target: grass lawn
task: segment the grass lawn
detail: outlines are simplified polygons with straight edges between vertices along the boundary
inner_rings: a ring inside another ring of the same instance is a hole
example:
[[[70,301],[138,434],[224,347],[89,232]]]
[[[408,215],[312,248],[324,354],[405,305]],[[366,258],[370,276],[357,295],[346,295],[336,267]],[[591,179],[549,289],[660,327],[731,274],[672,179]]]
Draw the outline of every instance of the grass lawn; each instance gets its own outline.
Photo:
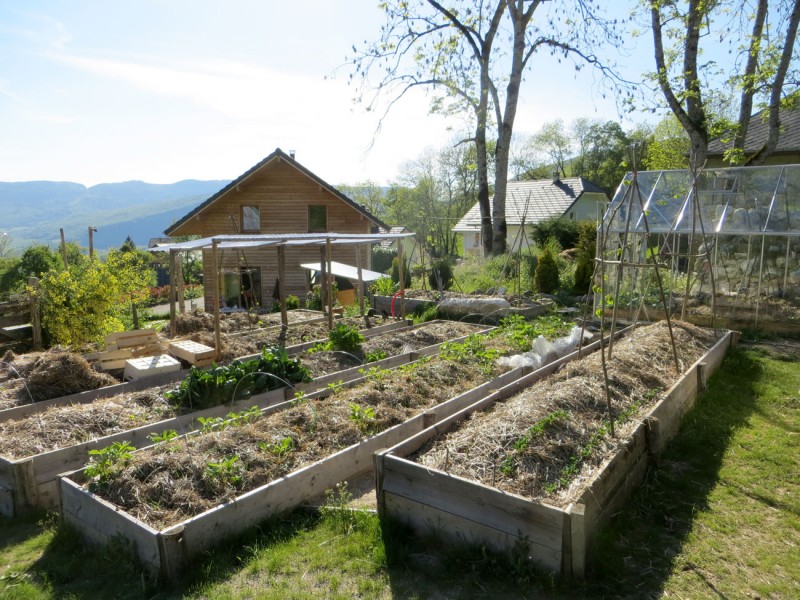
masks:
[[[331,509],[321,516],[301,513],[266,524],[258,531],[205,557],[195,565],[187,582],[178,589],[156,588],[131,561],[125,547],[90,550],[52,515],[0,521],[0,597],[9,599],[70,598],[284,598],[657,598],[798,598],[800,589],[800,358],[760,347],[743,347],[731,353],[684,423],[684,427],[647,481],[596,540],[586,582],[558,582],[512,557],[495,556],[474,548],[447,551],[434,540],[413,539],[399,525],[381,525],[376,517]]]

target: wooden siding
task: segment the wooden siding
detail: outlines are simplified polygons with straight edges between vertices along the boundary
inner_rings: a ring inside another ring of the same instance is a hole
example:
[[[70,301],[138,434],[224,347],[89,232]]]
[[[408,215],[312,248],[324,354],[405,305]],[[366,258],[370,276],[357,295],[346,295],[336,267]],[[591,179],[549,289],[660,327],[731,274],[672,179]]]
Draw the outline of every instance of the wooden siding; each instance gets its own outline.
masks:
[[[265,307],[271,305],[278,275],[277,256],[277,248],[266,247],[261,249],[244,249],[240,251],[229,249],[218,251],[220,270],[236,270],[240,267],[261,267],[262,303]],[[300,268],[301,263],[320,262],[320,246],[296,247],[286,247],[286,295],[295,295],[303,299],[308,291],[307,278],[310,271]],[[211,251],[204,251],[204,281],[208,283],[205,288],[205,305],[210,312],[213,305],[213,288],[212,284],[214,275],[212,255]],[[332,245],[332,260],[355,266],[355,245],[342,246]],[[366,244],[359,244],[363,268],[369,268],[368,259],[370,253],[365,249]]]
[[[278,157],[266,165],[175,231],[174,235],[199,235],[203,237],[240,233],[242,206],[258,206],[260,210],[261,234],[290,233],[308,233],[309,205],[326,205],[328,231],[339,233],[370,233],[373,223],[330,191]],[[221,270],[243,267],[261,267],[262,301],[266,307],[270,304],[277,277],[277,251],[273,248],[229,250],[219,252]],[[287,293],[303,298],[308,290],[306,271],[298,266],[304,262],[318,262],[320,257],[319,247],[288,247],[286,251]],[[204,266],[206,307],[212,307],[213,264],[210,251],[204,251]],[[332,260],[355,265],[355,247],[333,245]],[[370,267],[370,253],[361,246],[362,267]]]
[[[291,165],[278,157],[248,179],[234,187],[226,194],[175,231],[173,235],[199,235],[203,237],[241,233],[241,206],[256,206],[260,207],[261,229],[262,234],[283,233],[308,233],[308,206],[313,205],[325,205],[328,209],[328,231],[343,233],[370,233],[372,222],[321,185],[309,178]]]

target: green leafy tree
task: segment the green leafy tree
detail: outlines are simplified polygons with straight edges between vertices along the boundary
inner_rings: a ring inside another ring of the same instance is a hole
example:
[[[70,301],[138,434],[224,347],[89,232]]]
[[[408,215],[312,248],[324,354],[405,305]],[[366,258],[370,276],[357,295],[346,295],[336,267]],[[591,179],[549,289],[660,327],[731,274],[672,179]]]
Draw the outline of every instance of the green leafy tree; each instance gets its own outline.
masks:
[[[573,162],[573,175],[585,178],[600,186],[608,193],[613,192],[628,170],[631,139],[618,123],[611,121],[604,122],[596,121],[589,124],[586,128],[581,130],[583,137],[580,144],[582,151]]]
[[[155,273],[152,267],[152,258],[147,252],[136,250],[134,244],[129,246],[123,245],[119,251],[110,250],[106,260],[106,265],[116,278],[120,295],[129,300],[134,329],[139,329],[138,310],[138,305],[148,300],[151,286],[155,284]],[[122,248],[132,248],[124,251]]]
[[[40,283],[39,293],[41,297],[42,317],[42,325],[52,343],[79,348],[91,342],[99,341],[107,332],[123,330],[122,322],[114,316],[119,301],[120,293],[117,279],[114,273],[102,262],[94,260],[87,264],[77,265],[67,270],[53,269],[43,274]]]
[[[576,248],[574,282],[574,291],[579,294],[584,294],[588,293],[591,283],[594,270],[596,251],[596,230],[595,225],[591,222],[584,221],[579,224],[579,238]]]
[[[659,170],[682,169],[688,168],[688,160],[691,148],[690,141],[687,135],[674,115],[668,115],[657,124],[653,133],[642,161],[643,167],[648,170]]]
[[[29,277],[41,277],[47,272],[61,268],[62,260],[59,254],[53,251],[47,245],[34,245],[26,249],[20,257],[11,261],[0,279],[0,289],[9,292],[21,291],[27,283]]]

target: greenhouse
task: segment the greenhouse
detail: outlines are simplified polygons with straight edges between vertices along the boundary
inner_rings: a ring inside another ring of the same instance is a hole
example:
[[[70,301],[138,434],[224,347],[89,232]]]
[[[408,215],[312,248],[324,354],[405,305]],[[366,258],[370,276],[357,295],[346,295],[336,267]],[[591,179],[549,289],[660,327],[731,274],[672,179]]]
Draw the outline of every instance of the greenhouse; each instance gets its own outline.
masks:
[[[595,310],[603,305],[606,311],[623,318],[642,319],[660,318],[664,310],[673,316],[701,324],[800,331],[800,192],[800,165],[704,169],[694,178],[689,170],[653,171],[626,174],[606,212],[598,236],[597,267],[595,281]]]

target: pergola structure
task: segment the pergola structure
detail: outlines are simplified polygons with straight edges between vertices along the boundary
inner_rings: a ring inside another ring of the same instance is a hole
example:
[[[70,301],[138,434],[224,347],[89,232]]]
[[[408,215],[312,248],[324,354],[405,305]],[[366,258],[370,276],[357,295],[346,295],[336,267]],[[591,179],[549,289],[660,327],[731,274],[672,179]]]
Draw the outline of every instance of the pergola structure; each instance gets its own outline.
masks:
[[[362,234],[325,232],[319,233],[228,235],[221,235],[160,246],[152,250],[170,252],[170,335],[174,337],[176,326],[176,258],[178,253],[209,250],[212,256],[214,277],[213,296],[213,310],[215,326],[215,342],[218,358],[221,341],[220,320],[220,269],[218,252],[225,249],[261,248],[272,246],[276,248],[278,259],[278,288],[282,327],[282,340],[288,326],[285,284],[285,251],[286,247],[305,246],[320,246],[320,263],[323,270],[322,279],[325,283],[325,296],[327,304],[328,327],[333,330],[333,304],[331,266],[331,245],[370,245],[382,241],[410,237],[414,233],[386,233]],[[362,267],[360,252],[356,251],[356,267],[359,284],[358,289],[358,299],[361,317],[365,315],[363,291]],[[402,291],[404,278],[403,267],[402,244],[398,244],[398,259],[400,271],[400,283]],[[401,299],[401,316],[404,313]]]

